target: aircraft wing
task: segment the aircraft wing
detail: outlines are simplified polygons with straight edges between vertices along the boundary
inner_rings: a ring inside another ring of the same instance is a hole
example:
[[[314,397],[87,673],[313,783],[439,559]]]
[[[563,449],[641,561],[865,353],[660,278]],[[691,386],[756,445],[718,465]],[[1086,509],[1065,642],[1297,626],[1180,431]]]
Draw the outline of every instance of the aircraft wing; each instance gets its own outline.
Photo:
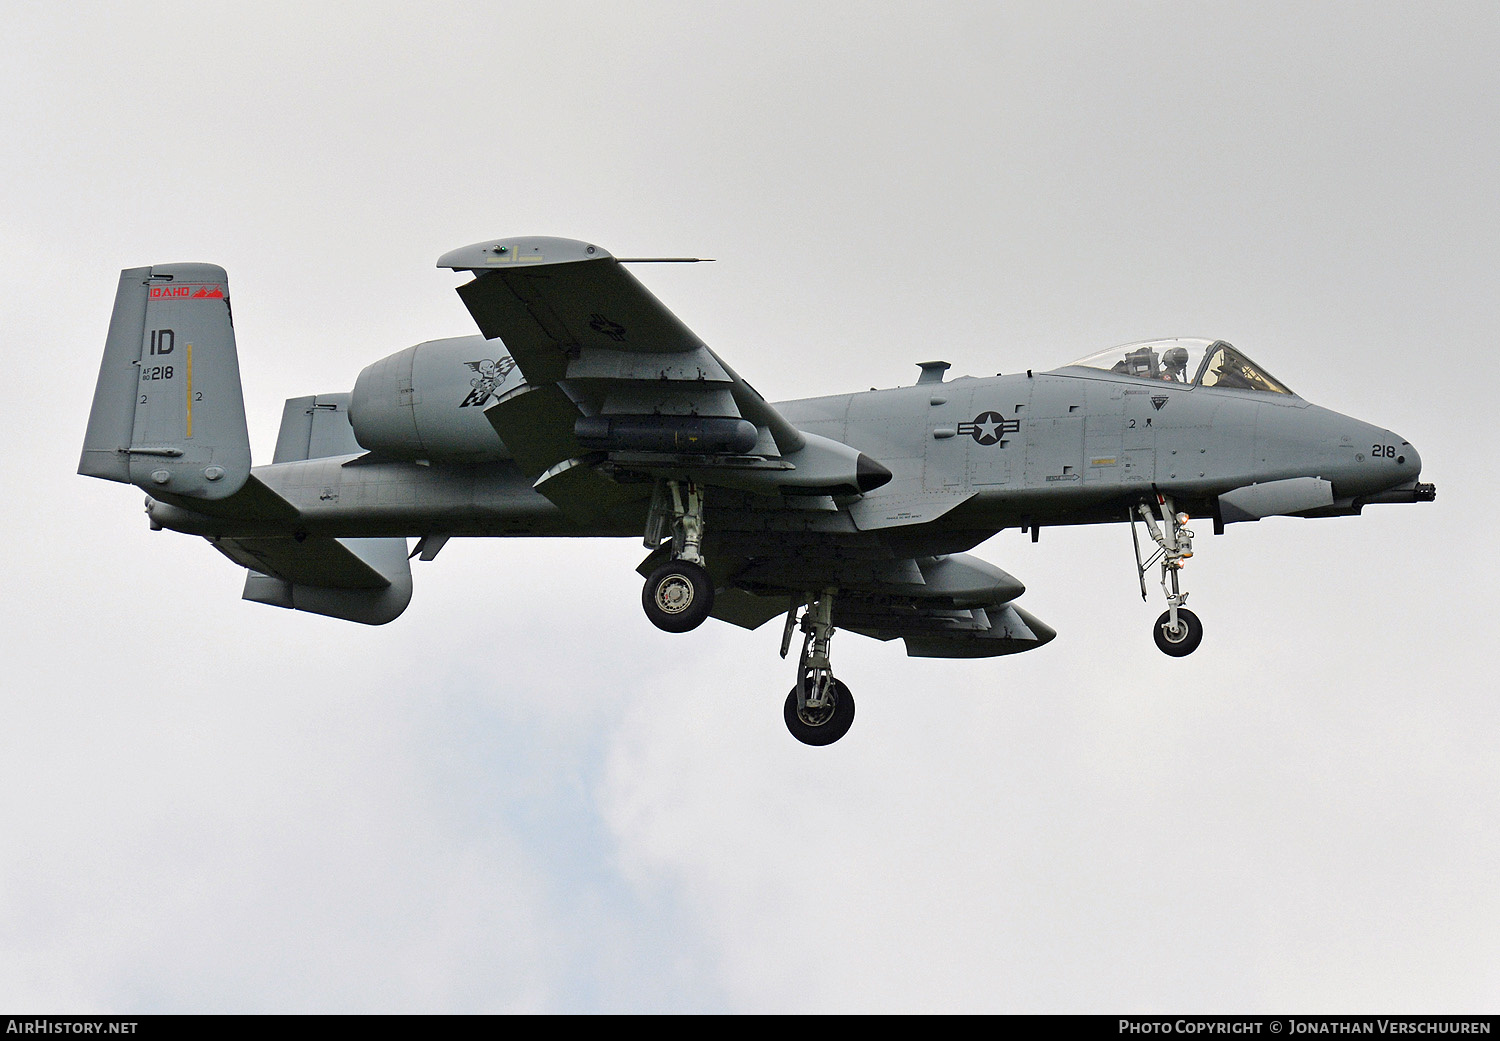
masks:
[[[437,266],[474,272],[476,279],[457,290],[486,338],[502,338],[530,383],[539,384],[566,378],[570,351],[588,349],[620,354],[694,355],[706,346],[604,249],[568,239],[533,237],[484,242],[451,251],[440,258]]]
[[[720,468],[775,468],[777,459],[803,450],[808,439],[717,356],[614,257],[600,247],[565,239],[534,237],[482,242],[446,253],[437,265],[475,274],[458,292],[485,337],[502,339],[527,382],[485,411],[519,464],[538,480],[538,488],[565,509],[579,508],[599,490],[594,480],[573,473],[565,483],[551,480],[605,446],[628,451],[632,468],[647,472],[670,456],[690,455],[701,469],[710,453]]]

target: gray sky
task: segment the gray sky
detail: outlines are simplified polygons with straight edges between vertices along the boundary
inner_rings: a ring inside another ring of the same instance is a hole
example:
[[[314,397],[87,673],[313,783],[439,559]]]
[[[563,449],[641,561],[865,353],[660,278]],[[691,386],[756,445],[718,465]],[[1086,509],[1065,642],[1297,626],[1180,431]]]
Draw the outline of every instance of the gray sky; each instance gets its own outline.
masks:
[[[0,35],[0,335],[11,388],[0,416],[7,526],[0,619],[0,1002],[36,1011],[1479,1011],[1500,999],[1500,794],[1494,452],[1487,446],[1500,262],[1500,17],[1493,3],[700,5],[490,3],[441,5],[10,5]],[[930,356],[972,375],[1054,366],[1111,344],[1171,334],[1228,338],[1310,400],[1394,429],[1419,446],[1439,501],[1331,521],[1270,520],[1201,539],[1186,579],[1207,637],[1193,658],[1169,660],[1152,646],[1124,527],[1003,533],[978,551],[1031,586],[1021,603],[1061,633],[1036,653],[978,662],[905,659],[901,646],[839,635],[835,662],[860,701],[857,725],[837,747],[800,747],[780,722],[792,670],[777,658],[779,627],[662,635],[639,612],[638,542],[464,541],[416,568],[417,596],[399,621],[378,630],[241,602],[242,573],[200,540],[147,530],[139,492],[73,474],[119,268],[156,262],[211,261],[229,269],[254,449],[269,460],[284,397],[349,388],[362,365],[422,339],[473,331],[437,255],[466,242],[518,233],[583,237],[622,254],[717,256],[718,264],[639,272],[670,307],[772,399],[909,383]]]

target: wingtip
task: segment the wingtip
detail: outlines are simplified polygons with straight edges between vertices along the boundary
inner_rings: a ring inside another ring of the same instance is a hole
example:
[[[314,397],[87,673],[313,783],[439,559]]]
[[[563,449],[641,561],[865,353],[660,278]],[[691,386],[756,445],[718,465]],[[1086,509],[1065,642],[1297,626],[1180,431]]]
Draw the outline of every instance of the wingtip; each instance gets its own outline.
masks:
[[[577,240],[540,236],[524,236],[479,242],[449,251],[438,259],[436,266],[440,268],[476,271],[500,268],[569,263],[608,258],[612,255],[601,247]]]

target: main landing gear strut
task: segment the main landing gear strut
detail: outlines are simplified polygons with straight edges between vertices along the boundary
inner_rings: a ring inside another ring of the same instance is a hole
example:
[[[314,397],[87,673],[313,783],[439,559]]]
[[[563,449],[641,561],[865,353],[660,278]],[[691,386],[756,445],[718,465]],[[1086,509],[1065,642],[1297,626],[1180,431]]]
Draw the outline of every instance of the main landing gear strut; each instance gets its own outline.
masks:
[[[714,598],[713,582],[705,569],[701,548],[703,533],[703,494],[692,481],[663,480],[658,482],[648,516],[644,545],[654,550],[670,533],[672,557],[648,576],[642,592],[642,604],[648,619],[658,628],[671,633],[684,633],[696,628],[708,617]]]
[[[1153,634],[1158,648],[1167,655],[1181,657],[1191,654],[1202,642],[1203,626],[1196,615],[1184,607],[1188,594],[1180,590],[1179,573],[1186,560],[1192,557],[1193,532],[1185,527],[1190,518],[1186,513],[1176,512],[1170,499],[1158,493],[1155,497],[1161,521],[1159,525],[1150,504],[1139,504],[1131,513],[1131,527],[1143,601],[1147,598],[1145,575],[1151,566],[1160,562],[1162,587],[1169,608],[1154,623]],[[1136,532],[1137,517],[1142,520],[1158,548],[1149,559],[1142,561],[1140,541]]]
[[[693,482],[663,479],[657,483],[648,515],[644,544],[654,551],[670,538],[670,559],[653,571],[643,587],[642,604],[649,621],[666,632],[683,633],[696,628],[709,615],[715,594],[712,581],[703,565],[703,493]],[[795,739],[814,747],[831,744],[845,735],[854,720],[855,702],[847,686],[833,676],[828,648],[835,630],[831,620],[836,590],[830,587],[811,597],[794,597],[788,611],[780,655],[786,659],[796,627],[805,634],[795,683],[784,704],[784,721]]]
[[[829,652],[831,638],[835,630],[831,621],[835,589],[824,589],[815,601],[806,604],[798,627],[805,634],[798,667],[796,684],[787,696],[784,707],[784,718],[789,731],[798,740],[808,745],[821,746],[838,741],[849,729],[855,716],[855,702],[847,686],[833,677]],[[784,659],[789,652],[799,605],[795,599],[789,609],[781,647],[781,655]]]

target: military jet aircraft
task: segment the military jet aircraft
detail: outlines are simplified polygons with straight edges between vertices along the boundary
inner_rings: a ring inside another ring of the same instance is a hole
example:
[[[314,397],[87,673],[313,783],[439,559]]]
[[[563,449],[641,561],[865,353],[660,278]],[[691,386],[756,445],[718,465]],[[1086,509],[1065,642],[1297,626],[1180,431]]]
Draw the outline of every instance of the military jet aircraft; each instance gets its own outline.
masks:
[[[948,362],[922,362],[916,385],[771,404],[656,299],[624,265],[696,258],[620,258],[586,242],[532,236],[479,243],[444,254],[437,265],[475,276],[457,290],[482,334],[419,343],[364,368],[351,391],[288,399],[271,464],[252,468],[226,274],[211,264],[154,265],[122,271],[78,472],[143,488],[151,526],[202,536],[247,572],[244,599],[376,625],[396,619],[412,596],[411,559],[431,560],[453,536],[643,536],[644,613],[662,631],[686,633],[711,616],[751,629],[784,615],[782,657],[800,629],[803,645],[783,716],[793,736],[811,746],[833,743],[850,728],[855,700],[831,670],[830,639],[838,627],[883,640],[902,639],[910,656],[989,657],[1040,648],[1057,634],[1018,605],[1022,582],[966,552],[1006,527],[1037,535],[1044,526],[1129,521],[1143,599],[1148,571],[1158,566],[1167,608],[1151,627],[1160,650],[1181,657],[1199,647],[1204,627],[1186,605],[1179,572],[1193,553],[1190,513],[1224,525],[1272,516],[1356,516],[1366,504],[1433,500],[1415,447],[1392,432],[1310,404],[1228,342],[1176,338],[1113,348],[1050,371],[947,380]]]

